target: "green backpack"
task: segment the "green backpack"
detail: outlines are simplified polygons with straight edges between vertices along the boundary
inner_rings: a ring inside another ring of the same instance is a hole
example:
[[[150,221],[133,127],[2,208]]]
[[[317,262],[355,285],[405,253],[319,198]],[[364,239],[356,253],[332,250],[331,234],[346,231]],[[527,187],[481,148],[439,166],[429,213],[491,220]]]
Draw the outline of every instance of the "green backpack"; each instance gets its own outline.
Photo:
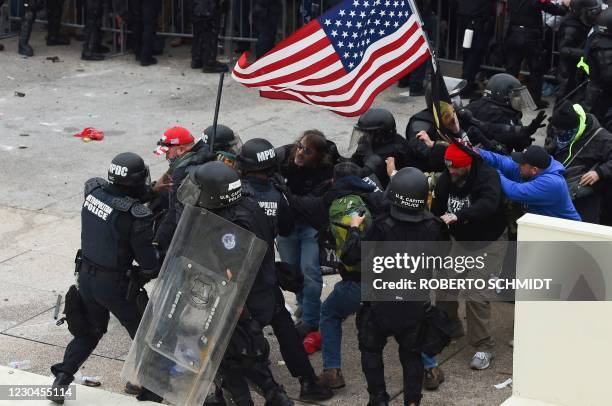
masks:
[[[359,228],[362,233],[371,223],[372,219],[371,214],[360,195],[352,195],[348,195],[335,199],[330,206],[329,213],[330,225],[329,227],[335,243],[335,249],[338,259],[342,254],[342,248],[347,237],[350,224],[351,216],[359,214],[364,214],[365,218]],[[344,265],[345,269],[349,272],[360,272],[359,266],[348,266]]]

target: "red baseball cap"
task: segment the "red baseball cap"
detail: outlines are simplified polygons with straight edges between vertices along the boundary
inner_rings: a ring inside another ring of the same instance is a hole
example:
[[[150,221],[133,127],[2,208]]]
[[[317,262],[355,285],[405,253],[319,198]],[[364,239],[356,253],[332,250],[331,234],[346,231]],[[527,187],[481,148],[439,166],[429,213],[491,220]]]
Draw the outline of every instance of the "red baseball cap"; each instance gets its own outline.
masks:
[[[471,166],[473,159],[470,155],[453,142],[452,144],[447,147],[444,157],[445,161],[447,167],[462,168]]]
[[[189,131],[185,127],[176,126],[166,130],[158,142],[158,148],[153,152],[157,155],[164,155],[168,151],[169,147],[190,144],[194,142],[194,138]]]

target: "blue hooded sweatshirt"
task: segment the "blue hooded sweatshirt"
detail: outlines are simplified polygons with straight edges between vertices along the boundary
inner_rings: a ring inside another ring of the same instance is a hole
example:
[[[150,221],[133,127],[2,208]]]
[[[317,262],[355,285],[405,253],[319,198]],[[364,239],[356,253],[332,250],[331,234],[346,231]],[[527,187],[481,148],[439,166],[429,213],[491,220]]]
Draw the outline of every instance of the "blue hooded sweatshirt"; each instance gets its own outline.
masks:
[[[535,177],[528,180],[521,179],[519,165],[512,158],[481,149],[479,153],[486,163],[498,170],[500,176],[502,191],[512,201],[525,205],[529,213],[578,221],[582,221],[572,202],[564,177],[565,167],[559,162],[553,159],[548,167]]]

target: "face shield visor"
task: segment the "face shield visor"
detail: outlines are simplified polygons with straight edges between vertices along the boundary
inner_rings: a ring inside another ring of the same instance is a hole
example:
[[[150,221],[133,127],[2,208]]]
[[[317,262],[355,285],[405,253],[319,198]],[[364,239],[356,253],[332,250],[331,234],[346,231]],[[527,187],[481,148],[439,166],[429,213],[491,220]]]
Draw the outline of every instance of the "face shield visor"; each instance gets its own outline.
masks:
[[[587,8],[582,10],[579,17],[583,24],[589,27],[596,25],[597,20],[600,15],[602,11],[602,6],[600,4],[595,7]]]
[[[185,205],[189,205],[196,206],[200,196],[201,190],[199,186],[193,181],[193,175],[190,173],[180,185],[177,191],[177,197],[180,202]]]
[[[372,132],[368,130],[364,130],[354,125],[353,131],[351,135],[348,150],[348,154],[352,155],[359,151],[362,152],[368,151],[372,149],[372,141],[373,137]]]
[[[523,86],[512,90],[510,94],[510,105],[513,109],[517,111],[530,110],[535,110],[537,107],[527,88]]]

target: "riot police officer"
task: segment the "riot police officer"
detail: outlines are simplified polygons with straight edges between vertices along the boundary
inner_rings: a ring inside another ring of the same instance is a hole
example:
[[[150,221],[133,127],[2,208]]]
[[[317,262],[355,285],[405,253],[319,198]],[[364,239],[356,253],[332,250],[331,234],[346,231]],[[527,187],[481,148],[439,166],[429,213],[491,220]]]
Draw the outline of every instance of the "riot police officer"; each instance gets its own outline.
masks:
[[[612,9],[608,8],[602,12],[598,20],[599,32],[595,33],[589,40],[589,44],[586,50],[586,62],[589,67],[590,73],[590,82],[588,86],[585,107],[588,111],[595,115],[602,125],[608,130],[612,130],[612,96],[609,91],[612,87]]]
[[[304,350],[302,341],[289,312],[286,308],[284,297],[277,281],[270,289],[252,293],[247,301],[247,305],[253,317],[263,325],[271,325],[279,343],[281,353],[292,376],[298,377],[301,385],[300,400],[317,401],[329,399],[334,395],[330,390],[316,383],[316,375],[307,355]],[[237,158],[238,167],[240,171],[243,184],[243,193],[255,199],[267,217],[273,230],[273,238],[277,235],[287,236],[291,234],[294,228],[293,216],[285,197],[274,184],[271,178],[278,166],[275,149],[269,141],[260,138],[256,138],[248,141],[244,144]],[[268,241],[272,247],[274,241]]]
[[[35,22],[37,13],[45,6],[47,13],[47,28],[48,32],[46,40],[47,46],[65,45],[69,45],[70,41],[68,37],[60,33],[62,12],[64,0],[25,0],[23,4],[25,12],[21,25],[19,36],[18,49],[18,54],[30,57],[34,54],[33,50],[29,43],[30,38],[34,22]]]
[[[140,156],[130,152],[118,154],[112,161],[108,171],[108,182],[100,178],[92,178],[86,182],[81,217],[82,221],[80,265],[78,269],[78,301],[82,309],[76,320],[71,313],[66,316],[71,332],[77,332],[65,351],[63,362],[52,365],[51,370],[56,378],[53,384],[54,388],[64,387],[73,381],[74,375],[95,349],[99,341],[106,332],[109,320],[109,313],[113,314],[127,330],[130,337],[134,338],[142,316],[142,310],[128,291],[131,286],[126,275],[129,270],[141,285],[156,277],[160,269],[160,256],[152,244],[152,231],[151,212],[140,200],[145,194],[149,170]],[[48,398],[57,403],[63,403],[63,396],[52,396]],[[145,389],[145,399],[162,400],[154,396]],[[138,262],[138,268],[132,266],[133,261]]]
[[[268,243],[268,249],[247,299],[246,308],[231,339],[218,373],[222,381],[222,387],[230,393],[235,403],[239,405],[252,405],[247,379],[254,383],[263,393],[266,399],[266,404],[283,406],[292,404],[284,390],[275,380],[269,368],[269,346],[262,332],[262,325],[255,316],[259,307],[257,302],[261,297],[261,293],[267,293],[276,286],[276,280],[274,264],[274,251],[272,243],[274,236],[270,223],[256,201],[248,196],[243,196],[240,178],[235,170],[217,160],[199,166],[189,174],[188,182],[182,186],[187,189],[191,183],[197,188],[197,194],[181,192],[181,196],[193,195],[195,205],[204,208],[244,229],[253,233],[259,238]],[[270,302],[275,299],[268,295],[266,299]]]
[[[595,24],[602,8],[601,0],[572,0],[570,3],[570,12],[562,19],[558,33],[560,39],[559,46],[560,58],[558,68],[558,78],[560,82],[560,87],[556,94],[558,100],[564,97],[573,91],[577,84],[577,66],[584,52],[584,45],[590,31]]]
[[[555,4],[550,0],[508,0],[509,25],[505,41],[506,49],[506,70],[510,74],[518,78],[523,60],[527,61],[530,73],[529,90],[539,110],[547,107],[548,103],[541,99],[542,93],[543,77],[546,70],[543,25],[542,12],[557,15],[563,15],[568,11],[564,6]]]
[[[543,122],[546,116],[542,110],[538,115],[528,126],[524,126],[521,121],[524,110],[535,107],[528,90],[521,84],[519,80],[509,74],[501,73],[493,76],[488,82],[482,98],[472,102],[459,113],[463,126],[475,125],[483,132],[486,137],[501,144],[505,153],[509,153],[513,150],[521,151],[532,143],[532,137],[539,128],[544,127]]]
[[[216,155],[216,159],[223,161],[230,166],[234,166],[236,162],[236,157],[242,146],[242,141],[239,135],[235,133],[232,129],[227,126],[218,123],[214,140],[214,145],[211,146],[213,127],[212,125],[206,128],[203,133],[203,142],[208,145],[209,150],[212,150]]]
[[[191,67],[194,69],[201,69],[206,73],[213,73],[228,72],[227,66],[217,61],[219,28],[221,13],[221,0],[191,0],[191,7],[193,26],[193,34]]]
[[[373,108],[366,111],[359,119],[352,134],[351,145],[356,144],[357,148],[350,160],[362,167],[367,166],[369,159],[373,156],[379,157],[378,162],[390,157],[395,158],[395,164],[398,169],[409,166],[413,166],[425,170],[429,170],[430,164],[426,156],[419,154],[421,140],[414,138],[407,140],[397,133],[395,120],[391,112],[385,109]],[[389,179],[386,168],[380,167],[374,168],[374,173],[380,181],[383,187],[387,186]]]
[[[404,405],[419,406],[424,372],[418,340],[418,327],[424,316],[425,302],[411,301],[383,302],[364,302],[357,316],[358,339],[361,356],[362,370],[366,378],[370,406],[389,405],[389,400],[384,375],[383,351],[389,336],[394,336],[399,346],[399,356],[403,371]],[[355,216],[351,221],[351,227],[343,248],[342,262],[347,265],[356,265],[360,259],[361,251],[361,241],[429,241],[446,242],[450,239],[445,224],[426,210],[429,187],[427,177],[416,168],[404,168],[394,175],[388,187],[387,196],[391,204],[390,211],[372,222],[372,226],[361,237],[358,227],[365,217]]]

